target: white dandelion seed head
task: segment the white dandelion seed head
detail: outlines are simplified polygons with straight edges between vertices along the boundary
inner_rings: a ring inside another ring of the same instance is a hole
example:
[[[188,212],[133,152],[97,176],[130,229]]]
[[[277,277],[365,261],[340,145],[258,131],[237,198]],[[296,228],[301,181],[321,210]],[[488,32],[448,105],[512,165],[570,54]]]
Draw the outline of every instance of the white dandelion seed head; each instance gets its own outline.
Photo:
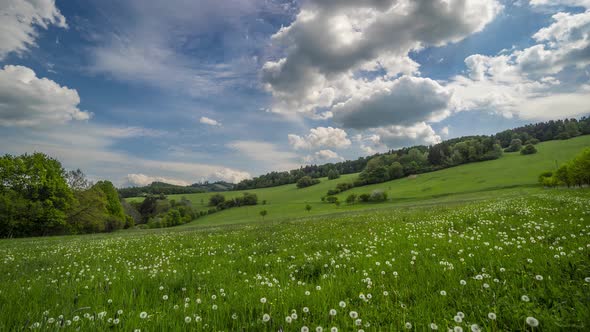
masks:
[[[491,312],[489,313],[488,314],[488,318],[491,320],[496,320],[497,317],[495,313]]]
[[[526,322],[529,326],[533,327],[537,327],[539,325],[539,321],[536,318],[532,317],[528,317],[526,318]]]

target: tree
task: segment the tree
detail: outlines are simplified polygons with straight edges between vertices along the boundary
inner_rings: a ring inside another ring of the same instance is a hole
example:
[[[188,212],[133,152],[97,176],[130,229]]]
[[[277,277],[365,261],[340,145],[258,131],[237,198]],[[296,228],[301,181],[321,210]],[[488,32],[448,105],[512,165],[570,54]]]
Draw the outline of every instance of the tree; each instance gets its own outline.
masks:
[[[401,163],[397,162],[393,162],[389,167],[389,171],[388,169],[389,175],[389,177],[392,179],[398,179],[403,177],[404,175],[404,169]]]
[[[107,208],[107,198],[104,192],[98,187],[94,186],[86,190],[73,192],[76,198],[76,202],[68,214],[68,223],[71,225],[73,233],[91,233],[104,232],[106,221],[109,217],[109,212]]]
[[[355,194],[351,194],[347,196],[346,201],[349,204],[354,204],[357,198],[357,195]]]
[[[517,152],[521,150],[522,146],[522,140],[518,139],[512,139],[509,146],[505,151],[506,152]]]
[[[521,154],[524,155],[528,155],[537,153],[537,150],[534,145],[529,143],[521,150]]]
[[[63,233],[68,231],[67,212],[75,202],[74,196],[65,179],[65,172],[60,162],[41,153],[17,156],[6,155],[0,158],[0,195],[2,203],[0,207],[0,236],[6,237],[15,236],[45,235]]]
[[[303,188],[311,186],[319,183],[320,182],[318,179],[314,179],[309,176],[304,176],[298,180],[296,186],[297,184],[297,188]]]
[[[331,180],[337,179],[341,176],[340,175],[338,171],[334,169],[330,169],[328,173],[328,179]]]
[[[337,202],[338,201],[338,197],[334,196],[327,196],[326,201],[329,203],[333,204]]]
[[[74,170],[67,171],[65,175],[69,187],[74,191],[79,191],[88,189],[93,185],[91,181],[87,180],[85,174],[79,169]]]
[[[359,201],[364,202],[369,202],[371,197],[371,195],[366,193],[364,193],[359,195]]]
[[[311,205],[307,204],[305,207],[306,211],[309,212],[311,211],[312,207]]]
[[[387,193],[383,191],[380,190],[376,190],[372,192],[370,196],[370,201],[375,202],[383,202],[387,200]]]
[[[267,210],[262,210],[258,213],[262,216],[263,221],[265,217],[268,213]]]
[[[212,195],[209,200],[209,206],[217,206],[225,201],[225,197],[221,194],[217,193],[213,195]]]
[[[257,195],[256,194],[246,193],[248,192],[244,193],[243,192],[242,203],[244,205],[257,205],[258,201]]]

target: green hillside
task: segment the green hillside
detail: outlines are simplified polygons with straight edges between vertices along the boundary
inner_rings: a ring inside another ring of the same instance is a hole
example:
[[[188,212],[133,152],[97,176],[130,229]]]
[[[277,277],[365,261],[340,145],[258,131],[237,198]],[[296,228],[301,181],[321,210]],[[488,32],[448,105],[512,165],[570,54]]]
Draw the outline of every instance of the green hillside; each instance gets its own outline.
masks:
[[[543,189],[537,185],[537,177],[542,171],[555,169],[556,165],[572,158],[584,148],[590,146],[590,135],[562,141],[549,141],[537,145],[538,154],[524,156],[517,153],[506,153],[497,160],[469,164],[434,172],[419,175],[414,178],[406,178],[352,189],[337,196],[343,203],[339,206],[321,202],[321,197],[338,183],[352,181],[358,174],[344,175],[335,180],[321,179],[321,184],[298,190],[294,184],[263,189],[247,190],[258,195],[259,205],[255,206],[235,208],[204,217],[182,227],[191,227],[202,225],[230,224],[262,220],[258,212],[263,209],[268,211],[267,220],[289,219],[303,216],[339,213],[355,210],[437,204],[476,200],[508,195],[529,194]],[[344,203],[346,196],[352,194],[371,193],[374,189],[388,192],[389,202],[377,204],[364,204],[358,203],[351,205]],[[190,200],[197,209],[209,209],[207,205],[211,192],[185,195],[170,195],[169,198],[178,200],[184,197]],[[243,191],[223,192],[227,198],[243,195]],[[313,209],[309,212],[305,211],[305,204],[310,204]],[[143,198],[131,198],[128,200],[140,200]],[[267,205],[260,205],[264,199]]]

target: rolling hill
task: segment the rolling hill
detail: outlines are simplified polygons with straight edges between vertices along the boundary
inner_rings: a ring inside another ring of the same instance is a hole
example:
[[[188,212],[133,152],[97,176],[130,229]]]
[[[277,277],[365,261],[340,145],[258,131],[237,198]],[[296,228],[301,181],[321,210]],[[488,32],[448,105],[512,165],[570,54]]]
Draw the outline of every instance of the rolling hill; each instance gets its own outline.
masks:
[[[556,169],[556,165],[572,158],[584,148],[590,146],[590,136],[587,135],[567,140],[545,142],[537,145],[538,153],[525,156],[518,153],[505,153],[500,159],[463,165],[443,170],[377,184],[355,188],[337,195],[343,203],[339,206],[321,202],[321,198],[329,190],[341,182],[351,182],[358,174],[344,175],[334,181],[323,177],[319,184],[299,190],[295,184],[246,191],[258,195],[260,205],[229,209],[202,218],[180,227],[193,227],[203,225],[216,225],[242,223],[262,220],[258,212],[264,209],[268,211],[267,220],[278,220],[317,215],[321,215],[368,209],[381,209],[418,206],[425,206],[442,203],[449,203],[483,199],[501,196],[511,196],[528,194],[543,190],[537,183],[538,174],[546,170]],[[350,193],[370,193],[374,190],[382,190],[388,193],[389,201],[385,203],[357,204],[350,205],[343,202]],[[200,210],[209,209],[207,205],[211,192],[181,195],[169,195],[169,199],[180,199],[184,197],[190,200],[195,208]],[[230,191],[222,193],[228,198],[241,196],[244,191]],[[308,212],[304,209],[307,204],[312,205],[312,210]],[[128,200],[141,200],[144,198],[136,197]],[[265,206],[260,204],[266,200]]]

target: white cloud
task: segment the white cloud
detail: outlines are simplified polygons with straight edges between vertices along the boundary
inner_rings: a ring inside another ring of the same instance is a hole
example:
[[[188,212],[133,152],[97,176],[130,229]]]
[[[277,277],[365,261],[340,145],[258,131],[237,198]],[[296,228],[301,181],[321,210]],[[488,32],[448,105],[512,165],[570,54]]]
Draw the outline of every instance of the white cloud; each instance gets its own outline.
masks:
[[[47,29],[51,24],[63,28],[67,28],[66,19],[55,5],[55,0],[2,0],[0,3],[0,60],[4,59],[9,53],[13,52],[17,54],[23,54],[29,47],[36,46],[35,42],[37,35],[36,27]]]
[[[236,151],[241,155],[251,161],[262,162],[264,168],[269,171],[284,171],[298,168],[301,164],[297,162],[299,158],[297,154],[290,152],[281,151],[278,147],[271,143],[256,141],[234,141],[227,144],[227,147]]]
[[[327,149],[315,152],[313,155],[309,155],[303,158],[304,163],[310,164],[314,163],[331,161],[334,162],[338,161],[342,161],[345,159],[342,157],[337,153],[331,150]]]
[[[76,90],[63,86],[47,78],[38,78],[33,70],[27,67],[7,65],[0,72],[0,116],[0,126],[47,126],[77,120],[87,120],[91,117],[91,113],[82,111],[78,108],[80,98]]]
[[[363,129],[379,127],[387,125],[408,125],[437,118],[444,117],[449,113],[451,94],[443,87],[435,81],[425,78],[403,76],[397,79],[384,81],[376,80],[379,84],[371,84],[372,91],[361,90],[346,101],[333,106],[334,121],[348,128]]]
[[[288,135],[289,144],[296,150],[303,149],[314,149],[326,147],[329,148],[345,148],[350,146],[351,142],[347,137],[347,133],[342,129],[330,127],[319,127],[310,129],[310,133],[304,137],[293,134]]]
[[[446,126],[444,127],[440,130],[440,132],[441,134],[445,136],[448,136],[449,134],[449,128],[450,127]]]
[[[379,138],[379,142],[391,148],[398,148],[419,145],[432,145],[442,142],[441,138],[427,123],[422,122],[408,127],[394,125],[375,129],[374,132]]]
[[[174,185],[187,186],[191,184],[191,183],[185,181],[155,176],[150,176],[143,174],[127,174],[126,179],[126,186],[146,186],[154,182],[162,182]]]
[[[517,116],[529,120],[543,120],[584,115],[590,111],[586,105],[590,103],[588,87],[576,81],[575,74],[561,77],[566,81],[560,81],[557,75],[569,68],[584,69],[590,65],[590,11],[574,14],[561,12],[553,15],[553,23],[535,33],[533,37],[539,44],[520,50],[512,50],[496,56],[472,55],[465,60],[468,70],[468,76],[455,76],[447,86],[454,91],[455,105],[461,110],[483,110],[500,114],[509,117]]]
[[[530,4],[533,6],[559,6],[563,5],[568,6],[577,6],[581,7],[590,8],[590,0],[530,0]]]
[[[212,126],[221,126],[221,123],[213,119],[203,116],[202,116],[199,121],[202,124],[204,124]]]
[[[481,30],[492,21],[502,7],[496,0],[460,0],[384,1],[380,0],[352,1],[328,1],[312,0],[305,3],[295,21],[289,26],[281,29],[273,37],[274,44],[285,45],[286,56],[275,61],[266,62],[262,70],[262,79],[266,89],[274,96],[272,111],[283,113],[298,112],[314,117],[327,118],[332,115],[331,109],[334,105],[345,102],[355,94],[360,95],[359,90],[380,91],[379,87],[384,81],[393,79],[399,74],[411,75],[417,72],[419,65],[409,58],[408,54],[428,46],[439,46],[458,41]],[[374,72],[385,71],[385,76],[373,81],[367,80],[363,72]],[[357,109],[363,109],[359,102]]]

